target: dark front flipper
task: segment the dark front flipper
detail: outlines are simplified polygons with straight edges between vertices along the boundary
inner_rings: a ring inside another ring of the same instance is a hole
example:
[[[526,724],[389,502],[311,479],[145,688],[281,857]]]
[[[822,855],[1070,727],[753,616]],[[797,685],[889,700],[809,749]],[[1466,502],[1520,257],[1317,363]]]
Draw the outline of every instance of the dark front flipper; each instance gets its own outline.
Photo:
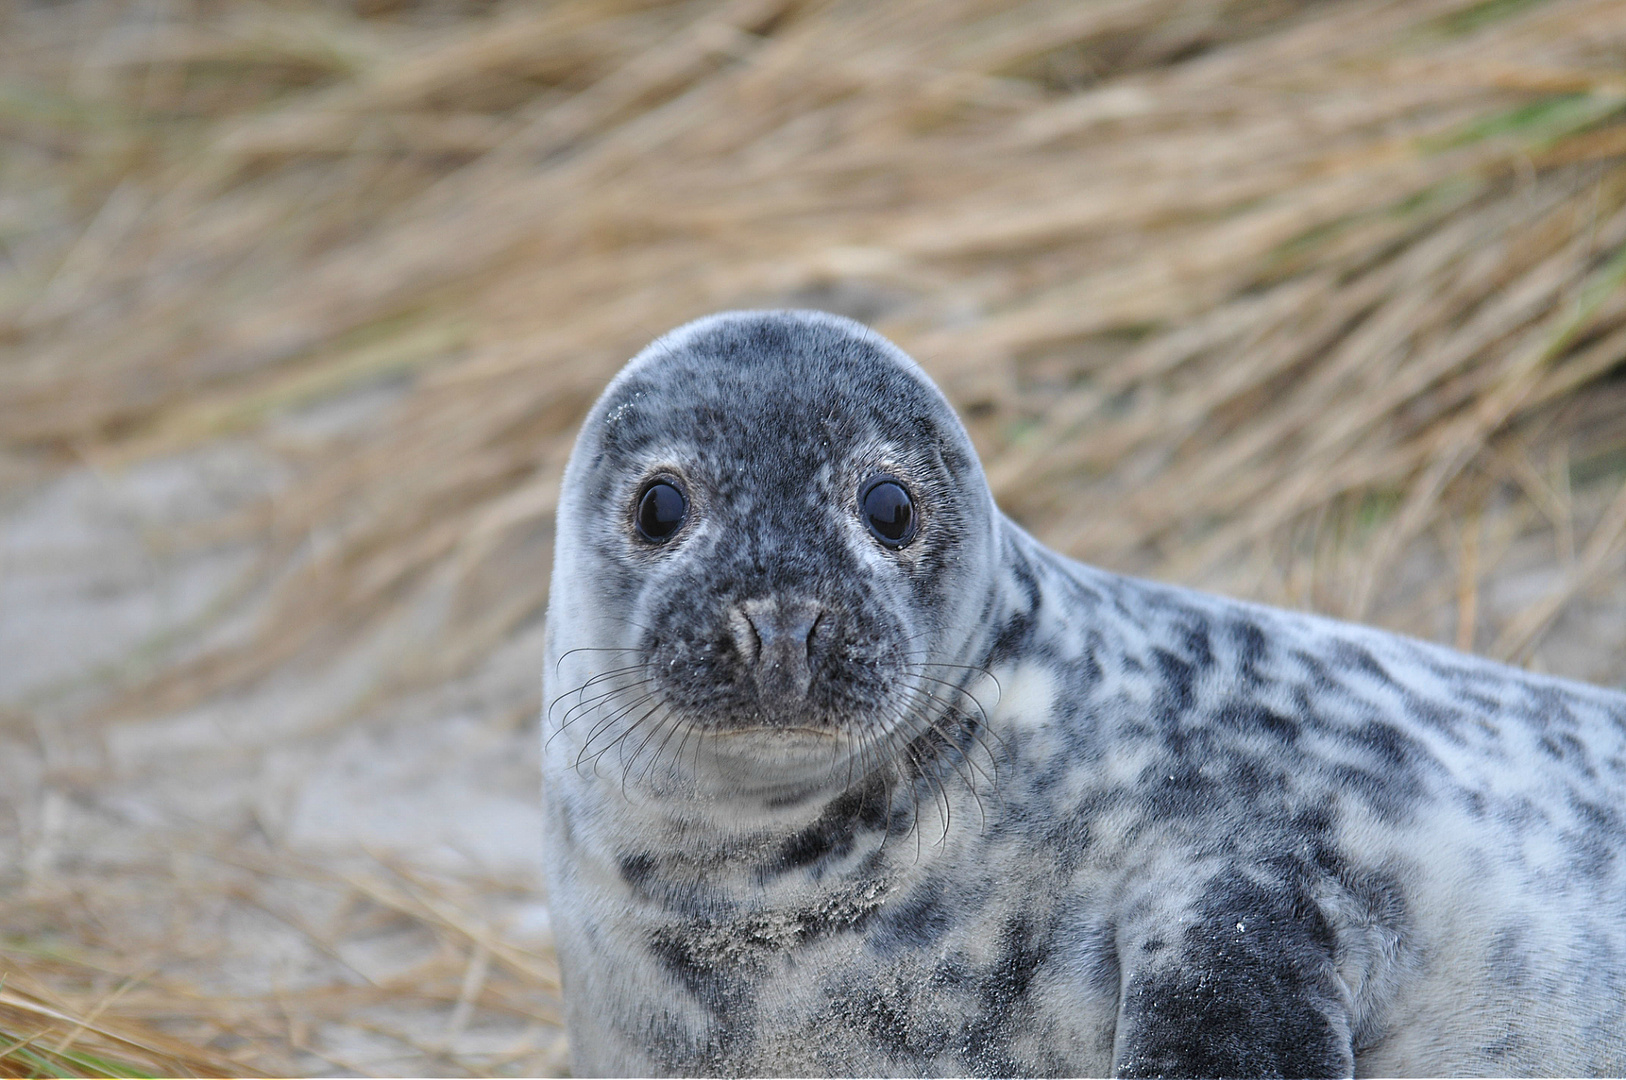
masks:
[[[1210,881],[1191,922],[1170,931],[1166,947],[1137,950],[1140,963],[1126,963],[1114,1065],[1116,1076],[1130,1077],[1350,1077],[1353,1073],[1348,994],[1333,965],[1333,933],[1303,889],[1287,883],[1264,883],[1227,873]]]

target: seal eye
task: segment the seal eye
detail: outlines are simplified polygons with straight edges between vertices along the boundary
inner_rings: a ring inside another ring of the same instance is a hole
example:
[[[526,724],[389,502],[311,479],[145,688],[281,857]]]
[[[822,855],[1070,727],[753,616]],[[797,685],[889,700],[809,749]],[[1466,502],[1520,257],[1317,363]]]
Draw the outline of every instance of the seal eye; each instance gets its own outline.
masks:
[[[860,499],[863,516],[871,532],[887,547],[900,548],[912,540],[917,529],[912,499],[900,483],[888,477],[874,478],[863,490]]]
[[[663,541],[675,533],[683,523],[688,503],[683,493],[673,483],[657,482],[646,488],[639,501],[636,518],[637,529],[644,538],[655,542]]]

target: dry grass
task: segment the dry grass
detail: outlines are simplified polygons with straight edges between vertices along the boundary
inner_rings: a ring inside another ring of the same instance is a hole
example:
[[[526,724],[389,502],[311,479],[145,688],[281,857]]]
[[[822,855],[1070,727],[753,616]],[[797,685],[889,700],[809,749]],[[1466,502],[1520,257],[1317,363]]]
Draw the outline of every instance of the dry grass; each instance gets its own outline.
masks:
[[[396,688],[449,678],[539,616],[556,482],[578,418],[617,365],[659,331],[718,307],[825,306],[866,318],[917,356],[966,414],[1002,504],[1058,549],[1109,566],[1370,621],[1580,677],[1626,682],[1619,612],[1626,567],[1626,25],[1618,0],[1197,0],[821,2],[584,0],[460,8],[217,0],[12,5],[0,19],[0,244],[10,263],[0,282],[0,482],[21,486],[77,461],[110,468],[226,438],[257,440],[298,470],[288,491],[215,528],[262,541],[259,567],[216,621],[242,614],[232,634],[201,632],[122,676],[94,710],[107,723],[169,712],[322,655],[431,606],[434,624],[395,669]],[[408,389],[365,439],[289,440],[275,418],[379,384]],[[77,1016],[123,1017],[136,992],[44,990],[80,976],[8,953],[8,995]],[[258,1009],[201,1000],[139,1015],[217,1042]],[[290,1068],[285,1032],[231,1066]],[[107,1054],[137,1045],[89,1024],[72,1041]],[[219,1058],[145,1057],[156,1071],[211,1070]],[[436,976],[458,1002],[468,965]]]
[[[408,867],[379,864],[368,872],[340,872],[286,853],[260,854],[235,846],[211,852],[188,852],[190,868],[127,866],[120,879],[60,877],[51,890],[13,897],[0,910],[12,939],[0,943],[0,1076],[79,1075],[294,1075],[302,1071],[355,1074],[551,1075],[562,1066],[557,970],[550,951],[516,944],[498,928],[469,918],[470,898]],[[242,948],[246,921],[273,920],[345,970],[346,977],[301,981],[282,970],[264,989],[266,961]],[[178,886],[167,928],[137,927],[129,916],[153,882]],[[364,1055],[352,1058],[318,1034],[332,1025],[366,1037]],[[496,892],[511,886],[487,880],[479,887]]]
[[[127,1000],[133,981],[90,966],[47,954],[24,953],[19,959],[7,948],[7,983],[0,991],[0,1076],[182,1076],[253,1075],[242,1062],[201,1048],[188,1041],[159,1033],[152,1026],[131,1021]],[[185,1000],[184,989],[168,998]],[[107,1019],[109,1010],[121,1014],[117,1019]]]

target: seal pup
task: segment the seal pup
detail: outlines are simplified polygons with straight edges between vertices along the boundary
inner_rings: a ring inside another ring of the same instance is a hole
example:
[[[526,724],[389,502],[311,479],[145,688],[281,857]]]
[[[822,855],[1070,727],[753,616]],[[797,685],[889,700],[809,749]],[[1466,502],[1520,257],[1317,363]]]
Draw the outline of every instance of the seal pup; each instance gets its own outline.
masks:
[[[996,510],[971,443],[946,400],[911,358],[856,322],[812,312],[737,312],[701,319],[654,342],[616,377],[587,417],[567,467],[559,504],[544,683],[546,866],[576,1074],[1260,1076],[1626,1074],[1626,694],[1541,676],[1376,630],[1105,573],[1051,553]]]

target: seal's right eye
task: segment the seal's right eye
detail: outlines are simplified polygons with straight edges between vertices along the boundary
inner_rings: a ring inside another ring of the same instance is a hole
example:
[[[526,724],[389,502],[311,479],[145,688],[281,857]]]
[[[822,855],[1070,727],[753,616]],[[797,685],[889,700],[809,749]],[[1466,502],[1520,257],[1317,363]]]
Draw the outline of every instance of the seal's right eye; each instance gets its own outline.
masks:
[[[912,540],[917,529],[913,503],[908,493],[899,482],[888,476],[883,475],[871,479],[862,490],[860,504],[864,518],[872,534],[888,548],[901,548]]]
[[[673,484],[666,482],[656,482],[646,488],[639,500],[636,517],[637,530],[645,539],[656,542],[664,541],[678,531],[686,515],[687,501],[683,493]]]

